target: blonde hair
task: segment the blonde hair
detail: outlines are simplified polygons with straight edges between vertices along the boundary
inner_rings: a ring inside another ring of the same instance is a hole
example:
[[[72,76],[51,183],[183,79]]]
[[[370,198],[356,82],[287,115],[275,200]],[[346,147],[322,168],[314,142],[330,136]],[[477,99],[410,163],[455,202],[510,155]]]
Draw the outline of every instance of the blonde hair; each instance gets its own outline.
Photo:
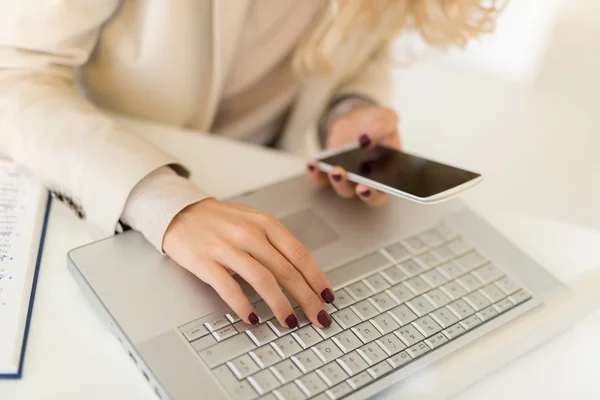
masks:
[[[427,44],[439,48],[447,48],[453,46],[464,46],[468,40],[493,31],[497,15],[504,7],[508,0],[329,0],[330,6],[325,9],[323,15],[306,38],[300,43],[293,60],[295,71],[301,74],[325,75],[332,71],[331,57],[337,47],[353,37],[366,34],[375,35],[385,48],[401,30],[416,31]]]

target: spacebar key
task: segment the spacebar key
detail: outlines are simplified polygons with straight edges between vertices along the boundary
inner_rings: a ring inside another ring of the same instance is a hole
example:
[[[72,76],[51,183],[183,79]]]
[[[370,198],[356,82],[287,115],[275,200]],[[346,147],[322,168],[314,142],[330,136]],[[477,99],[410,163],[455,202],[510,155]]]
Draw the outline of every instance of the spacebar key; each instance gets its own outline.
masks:
[[[327,273],[327,276],[334,290],[353,282],[361,278],[369,276],[375,271],[391,265],[391,263],[381,252],[377,251],[375,252],[341,266]]]
[[[255,344],[251,340],[246,334],[238,334],[232,338],[223,341],[213,346],[199,352],[200,355],[211,369],[230,360],[256,348]]]

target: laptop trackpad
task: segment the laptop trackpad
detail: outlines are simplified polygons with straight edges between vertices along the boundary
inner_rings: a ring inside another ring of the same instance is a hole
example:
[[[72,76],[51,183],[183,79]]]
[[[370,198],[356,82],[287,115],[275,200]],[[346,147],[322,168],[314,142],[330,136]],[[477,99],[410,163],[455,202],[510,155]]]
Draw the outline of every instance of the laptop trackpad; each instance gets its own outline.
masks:
[[[306,209],[279,219],[286,227],[306,248],[312,252],[320,248],[328,245],[339,239],[339,235],[310,209]]]

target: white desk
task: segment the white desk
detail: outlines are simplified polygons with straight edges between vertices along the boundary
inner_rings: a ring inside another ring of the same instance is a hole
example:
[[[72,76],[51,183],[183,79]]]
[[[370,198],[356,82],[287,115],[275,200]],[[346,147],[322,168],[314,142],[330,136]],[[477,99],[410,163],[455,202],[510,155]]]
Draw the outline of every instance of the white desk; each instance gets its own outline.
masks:
[[[66,254],[68,250],[89,242],[82,223],[62,203],[54,202],[51,212],[25,362],[24,377],[21,381],[0,381],[0,400],[59,399],[63,400],[98,399],[155,399],[154,394],[121,348],[117,340],[113,338],[82,295],[66,270]],[[477,383],[458,395],[459,399],[550,398],[566,398],[569,394],[579,398],[597,398],[600,388],[600,312],[595,312],[573,329]],[[226,196],[297,173],[305,167],[303,161],[263,149],[196,135],[192,136],[172,128],[135,124],[138,128],[153,140],[163,145],[183,160],[194,166],[193,180],[207,191],[219,196]],[[545,265],[557,276],[567,282],[573,281],[583,273],[600,264],[600,233],[541,219],[535,219],[506,210],[490,209],[478,203],[479,212],[533,257]],[[415,387],[414,397],[431,395],[426,388]],[[171,135],[169,140],[164,140],[165,132]]]

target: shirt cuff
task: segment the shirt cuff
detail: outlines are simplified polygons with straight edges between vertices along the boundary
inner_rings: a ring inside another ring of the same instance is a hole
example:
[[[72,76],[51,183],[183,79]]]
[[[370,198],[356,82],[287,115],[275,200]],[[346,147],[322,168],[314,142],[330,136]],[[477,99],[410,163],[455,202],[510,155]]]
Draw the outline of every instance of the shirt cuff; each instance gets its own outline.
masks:
[[[203,193],[187,179],[178,175],[170,167],[161,167],[148,175],[137,184],[130,193],[121,216],[121,221],[135,230],[140,231],[154,247],[164,254],[162,246],[164,235],[173,218],[186,207],[209,197]]]

